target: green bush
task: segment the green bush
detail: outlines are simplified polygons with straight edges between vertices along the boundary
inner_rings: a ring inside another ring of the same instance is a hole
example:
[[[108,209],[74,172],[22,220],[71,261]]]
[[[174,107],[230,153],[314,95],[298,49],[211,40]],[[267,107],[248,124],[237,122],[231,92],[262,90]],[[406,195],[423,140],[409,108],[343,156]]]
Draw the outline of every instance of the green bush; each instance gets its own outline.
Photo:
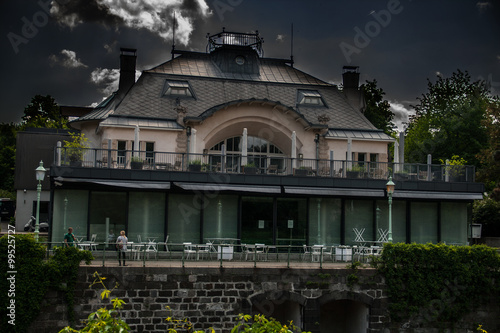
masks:
[[[495,249],[483,245],[473,246],[449,246],[441,244],[385,244],[380,260],[377,263],[377,268],[385,278],[390,300],[389,305],[391,316],[396,322],[418,315],[428,321],[445,322],[454,322],[492,296],[500,295],[500,256]]]
[[[489,198],[482,200],[476,200],[473,207],[472,220],[473,223],[482,224],[482,237],[500,237],[500,202]]]
[[[32,234],[17,235],[6,235],[0,238],[0,266],[3,276],[0,282],[0,289],[7,292],[0,293],[0,315],[2,319],[0,326],[0,332],[26,332],[39,313],[41,303],[49,288],[65,289],[70,315],[72,312],[74,287],[78,272],[78,267],[83,259],[88,263],[93,258],[90,251],[81,251],[75,247],[54,249],[54,256],[45,261],[46,249],[45,245],[36,241]],[[8,307],[13,301],[15,302],[15,318],[7,316],[12,312]]]

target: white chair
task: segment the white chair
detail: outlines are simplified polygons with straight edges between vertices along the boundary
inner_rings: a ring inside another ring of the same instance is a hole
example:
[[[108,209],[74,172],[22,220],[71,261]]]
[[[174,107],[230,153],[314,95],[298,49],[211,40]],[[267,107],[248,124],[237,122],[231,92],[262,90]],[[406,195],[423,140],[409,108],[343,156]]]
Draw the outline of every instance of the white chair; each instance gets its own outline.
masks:
[[[311,256],[311,252],[309,247],[307,245],[303,245],[303,250],[302,259],[304,262],[307,256]]]
[[[164,245],[165,247],[165,251],[168,252],[169,252],[169,249],[167,243],[168,243],[169,235],[167,235],[165,241]]]
[[[98,245],[96,241],[97,235],[98,234],[92,234],[90,242],[90,246],[91,250],[92,250],[96,251],[97,249],[97,245]]]
[[[185,259],[189,259],[190,255],[192,254],[196,254],[196,246],[195,246],[190,242],[184,242],[183,245],[184,245],[184,249]]]
[[[319,262],[324,249],[325,248],[324,245],[313,245],[311,248],[311,261],[317,261]]]
[[[267,245],[263,244],[256,243],[255,246],[255,255],[257,255],[257,261],[259,258],[259,256],[261,256],[265,254],[266,252],[266,246]]]
[[[142,243],[141,235],[139,234],[138,233],[137,238],[139,243]]]
[[[207,255],[211,260],[211,251],[212,243],[207,243],[204,245],[198,245],[197,248],[197,260],[199,260],[200,256],[201,255],[203,259],[203,255]]]
[[[156,257],[158,252],[157,243],[155,242],[148,242],[145,246],[144,255],[146,255],[149,260],[149,254],[152,253],[155,255],[155,259]]]

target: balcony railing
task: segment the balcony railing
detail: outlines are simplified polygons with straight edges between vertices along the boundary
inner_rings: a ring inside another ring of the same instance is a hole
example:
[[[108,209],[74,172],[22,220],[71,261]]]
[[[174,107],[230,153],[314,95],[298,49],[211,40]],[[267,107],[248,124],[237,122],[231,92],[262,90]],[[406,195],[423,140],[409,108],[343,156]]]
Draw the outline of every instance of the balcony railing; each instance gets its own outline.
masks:
[[[56,148],[55,155],[55,164],[61,166],[92,168],[135,169],[175,172],[212,172],[269,175],[284,175],[347,178],[384,179],[391,177],[397,181],[435,181],[458,182],[475,182],[475,167],[463,165],[447,165],[404,163],[394,163],[359,161],[294,158],[269,154],[230,154],[210,153],[204,154],[163,152],[98,149],[91,148],[74,150],[74,148]]]

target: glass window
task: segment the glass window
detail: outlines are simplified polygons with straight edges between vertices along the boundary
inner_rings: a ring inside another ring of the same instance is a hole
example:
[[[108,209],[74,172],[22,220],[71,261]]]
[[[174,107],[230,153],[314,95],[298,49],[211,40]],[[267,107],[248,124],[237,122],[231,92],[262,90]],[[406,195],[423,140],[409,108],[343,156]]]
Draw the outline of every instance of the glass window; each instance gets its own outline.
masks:
[[[164,242],[165,210],[165,193],[145,192],[130,192],[129,199],[130,204],[129,207],[128,230],[128,237],[130,241],[139,241],[138,236],[139,234],[142,242],[146,242],[153,239],[158,242]]]
[[[88,207],[88,191],[76,190],[59,190],[54,191],[53,212],[53,218],[51,228],[52,238],[52,242],[62,242],[64,235],[69,227],[73,227],[73,232],[78,239],[83,238],[87,241],[87,229]]]
[[[312,198],[309,202],[309,244],[336,245],[341,243],[341,199],[331,198]]]
[[[127,210],[123,208],[127,206],[127,193],[121,192],[103,192],[93,191],[91,194],[89,214],[90,231],[88,236],[89,240],[92,234],[97,234],[96,242],[103,243],[108,241],[108,237],[111,230],[114,231],[115,236],[118,236],[121,230],[126,230],[127,214]]]
[[[373,201],[369,200],[359,200],[347,199],[345,202],[345,239],[346,245],[358,245],[361,243],[356,241],[356,239],[360,240],[360,237],[365,240],[374,240],[373,223]]]
[[[433,202],[411,202],[411,242],[422,243],[438,243],[438,216],[437,203]]]
[[[187,97],[191,97],[194,95],[191,87],[187,81],[183,81],[167,80],[165,83],[164,92],[164,96],[170,96]]]
[[[448,244],[457,244],[466,245],[468,240],[467,237],[467,228],[468,214],[467,203],[442,202],[441,205],[441,241],[445,242]]]
[[[237,238],[238,227],[237,223],[238,219],[238,196],[231,196],[219,195],[213,198],[206,198],[204,213],[204,217],[203,236],[205,240],[212,238]]]
[[[406,242],[406,202],[404,201],[392,200],[392,237],[394,243],[401,242]],[[376,205],[376,216],[375,220],[376,225],[377,239],[375,240],[379,240],[383,232],[388,238],[388,200],[377,200]]]
[[[298,103],[308,105],[323,106],[324,104],[323,100],[320,93],[317,91],[298,90]]]
[[[291,245],[298,246],[306,244],[307,236],[307,199],[281,198],[277,198],[277,218],[276,241],[276,245]]]
[[[273,198],[263,197],[242,197],[241,229],[242,227],[241,236],[241,244],[253,244],[257,243],[272,244],[273,240]]]
[[[168,204],[168,227],[169,241],[176,243],[190,242],[195,243],[200,243],[200,217],[201,215],[200,210],[203,203],[200,195],[196,194],[197,195],[169,195]]]
[[[123,167],[124,163],[125,165],[126,157],[126,141],[118,141],[117,145],[118,149],[117,156],[117,163],[121,166]]]

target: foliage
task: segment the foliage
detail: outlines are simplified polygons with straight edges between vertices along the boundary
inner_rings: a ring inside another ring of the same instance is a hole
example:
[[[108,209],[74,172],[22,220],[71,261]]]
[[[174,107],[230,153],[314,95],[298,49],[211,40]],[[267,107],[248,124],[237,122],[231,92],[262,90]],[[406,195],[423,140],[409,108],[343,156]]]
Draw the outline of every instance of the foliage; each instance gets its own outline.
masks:
[[[194,159],[196,160],[192,160],[188,163],[191,165],[201,165],[201,160],[199,159]]]
[[[144,161],[141,157],[137,156],[132,156],[131,158],[131,162],[134,162],[143,163]]]
[[[477,157],[481,163],[481,167],[477,173],[477,180],[486,184],[487,191],[491,191],[496,185],[497,201],[500,201],[500,101],[496,100],[489,105],[486,111],[486,117],[483,122],[487,132],[489,143],[478,153]]]
[[[4,190],[13,194],[14,192],[14,182],[16,150],[16,136],[19,126],[12,123],[8,124],[2,123],[0,125],[0,189]],[[6,195],[2,195],[2,197],[6,197]],[[10,195],[7,197],[11,197]]]
[[[360,172],[365,172],[365,166],[360,164],[356,164],[354,165],[350,168],[347,169],[347,171]]]
[[[58,128],[68,128],[66,119],[60,114],[60,108],[52,97],[49,95],[44,96],[40,95],[35,95],[31,100],[30,104],[25,107],[22,119],[24,122],[25,127]]]
[[[500,256],[495,249],[483,245],[473,246],[449,246],[441,244],[395,244],[389,243],[384,246],[381,258],[377,263],[377,268],[385,278],[390,300],[389,308],[392,318],[397,322],[411,317],[440,322],[455,322],[468,312],[491,296],[500,295],[500,287],[498,283],[500,276]]]
[[[0,238],[0,270],[4,273],[0,285],[0,290],[9,290],[9,282],[6,278],[10,276],[7,271],[16,271],[15,278],[15,326],[10,325],[3,319],[0,325],[0,332],[26,332],[29,327],[39,314],[41,303],[50,286],[59,286],[65,282],[69,289],[71,280],[67,277],[77,273],[81,257],[90,258],[92,254],[88,251],[81,251],[74,248],[68,248],[57,256],[51,257],[48,261],[44,261],[46,249],[44,244],[36,242],[32,234],[7,235]],[[2,318],[7,318],[7,306],[12,298],[8,298],[8,293],[4,292],[0,294],[1,314]],[[12,242],[15,246],[15,260],[14,267],[9,267],[7,257],[9,246]],[[72,255],[65,255],[77,251],[79,253]]]
[[[91,313],[88,317],[86,325],[82,330],[76,330],[68,326],[58,333],[80,332],[119,333],[129,333],[130,328],[120,316],[120,311],[125,303],[124,301],[118,298],[111,299],[112,309],[108,310],[106,307],[99,308],[96,312]],[[104,282],[106,278],[100,276],[96,271],[93,275],[95,279],[89,287],[90,289],[95,285],[99,285],[103,287],[103,290],[100,295],[102,300],[109,298],[111,293],[118,285],[115,285],[110,291],[106,286]]]
[[[66,148],[66,153],[70,161],[81,161],[84,153],[84,149],[89,148],[89,141],[87,137],[86,137],[84,133],[71,133],[70,131],[71,141],[64,140],[64,148]]]
[[[169,311],[169,315],[166,319],[166,322],[169,323],[170,327],[168,328],[168,332],[171,333],[177,333],[177,330],[179,330],[196,333],[204,333],[204,331],[202,330],[193,331],[194,327],[191,321],[190,321],[186,318],[182,319],[178,319],[173,316],[172,313],[172,309],[168,306],[165,308]],[[212,333],[216,332],[212,329],[210,329],[211,333]]]
[[[446,171],[453,177],[460,176],[465,174],[465,167],[464,167],[467,163],[467,161],[459,156],[454,154],[451,158],[446,160],[440,159],[441,164],[448,164],[445,168]]]
[[[477,200],[474,202],[472,214],[472,223],[478,224],[482,224],[482,237],[500,237],[500,201],[496,201],[490,198],[487,198],[482,200]]]
[[[385,94],[385,93],[382,89],[377,87],[377,80],[368,81],[360,87],[366,101],[366,105],[364,112],[365,117],[377,128],[389,135],[394,135],[396,126],[393,121],[394,119],[394,115],[390,109],[390,105],[388,101],[383,99]]]
[[[272,317],[268,319],[264,315],[260,314],[254,315],[252,321],[252,316],[240,314],[238,317],[239,322],[237,323],[231,331],[231,333],[250,332],[280,333],[285,333],[300,332],[300,329],[293,324],[293,322],[289,322],[289,325],[283,325]]]
[[[61,290],[65,291],[65,296],[68,307],[68,315],[70,323],[74,321],[74,289],[77,281],[78,273],[78,267],[83,260],[88,266],[93,258],[94,259],[91,252],[79,250],[76,246],[71,247],[54,247],[54,254],[50,259],[48,263],[49,267],[49,272],[53,275],[51,280],[58,283],[53,283],[53,286]]]
[[[248,163],[244,165],[244,167],[249,168],[254,168],[256,167],[255,163],[251,162],[253,163]]]
[[[438,76],[436,82],[428,81],[428,91],[419,98],[419,104],[414,106],[416,113],[410,120],[405,141],[405,161],[413,163],[425,163],[427,154],[432,154],[434,163],[442,159],[458,154],[475,166],[479,165],[476,155],[488,144],[488,137],[484,122],[486,118],[486,111],[492,99],[488,94],[484,81],[472,82],[469,74],[459,70],[449,78]]]

